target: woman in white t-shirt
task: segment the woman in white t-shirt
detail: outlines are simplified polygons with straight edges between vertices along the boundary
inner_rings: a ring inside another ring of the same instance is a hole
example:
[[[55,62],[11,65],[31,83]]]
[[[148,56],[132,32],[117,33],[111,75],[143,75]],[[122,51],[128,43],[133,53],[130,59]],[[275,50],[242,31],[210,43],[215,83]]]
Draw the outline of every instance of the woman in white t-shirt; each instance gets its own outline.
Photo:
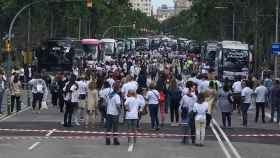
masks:
[[[128,133],[136,133],[136,128],[138,117],[138,112],[140,111],[141,105],[137,96],[136,92],[132,90],[129,90],[127,99],[126,100],[124,104],[125,106],[126,114],[125,118],[127,122],[128,126]],[[129,136],[128,139],[129,147],[132,148],[133,148],[134,143],[136,143],[136,136]],[[131,138],[133,138],[133,143],[131,142]]]
[[[155,88],[155,84],[153,81],[150,85],[149,90],[146,95],[146,98],[149,109],[150,116],[151,118],[151,125],[153,129],[158,130],[159,130],[159,120],[158,116],[159,106],[160,94]]]
[[[195,114],[195,119],[196,137],[196,145],[201,146],[203,146],[204,141],[205,137],[206,119],[206,114],[208,111],[208,104],[205,100],[204,94],[203,93],[199,93],[201,94],[198,94],[197,102],[194,104],[193,111]]]

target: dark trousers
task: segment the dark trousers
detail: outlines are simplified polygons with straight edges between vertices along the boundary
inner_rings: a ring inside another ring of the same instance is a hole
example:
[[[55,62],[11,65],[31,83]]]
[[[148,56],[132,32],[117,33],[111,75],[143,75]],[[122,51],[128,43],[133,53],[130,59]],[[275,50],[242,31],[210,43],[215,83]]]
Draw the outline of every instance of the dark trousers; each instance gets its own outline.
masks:
[[[16,112],[18,112],[22,109],[21,108],[20,96],[18,96],[12,95],[11,98],[11,112],[15,111],[14,110],[14,107],[16,101]]]
[[[228,124],[228,127],[231,127],[231,112],[222,112],[222,118],[223,126],[226,127],[227,127]],[[227,121],[227,125],[226,123]]]
[[[39,107],[39,111],[41,108],[43,96],[43,93],[33,93],[33,96],[32,105],[34,111],[38,102]]]
[[[159,126],[159,120],[158,116],[159,106],[158,104],[149,104],[149,109],[151,121],[151,124],[152,128],[158,128]]]
[[[62,93],[58,93],[58,103],[60,108],[60,112],[63,112],[64,110],[64,105],[65,103],[64,98]]]
[[[234,110],[236,110],[240,111],[241,103],[241,93],[234,93],[233,96],[233,106]]]
[[[71,126],[72,117],[75,105],[76,106],[78,106],[74,104],[76,103],[70,103],[72,102],[68,101],[66,103],[66,109],[64,115],[64,126]]]
[[[2,104],[3,100],[4,92],[0,92],[0,113],[2,113]]]
[[[57,106],[58,100],[58,93],[53,92],[51,96],[52,100],[52,104],[53,106]]]
[[[261,108],[262,114],[262,121],[265,122],[265,103],[263,102],[257,102],[256,105],[256,111],[255,122],[258,122],[259,115],[259,111]]]
[[[247,113],[250,106],[250,103],[243,103],[241,107],[242,116],[243,120],[243,126],[247,126]]]
[[[177,124],[179,121],[179,105],[180,107],[179,103],[172,101],[170,107],[170,111],[171,121],[173,124],[174,120],[174,116]]]
[[[107,115],[106,118],[106,132],[118,132],[119,116],[109,115]],[[109,136],[108,134],[107,136]]]

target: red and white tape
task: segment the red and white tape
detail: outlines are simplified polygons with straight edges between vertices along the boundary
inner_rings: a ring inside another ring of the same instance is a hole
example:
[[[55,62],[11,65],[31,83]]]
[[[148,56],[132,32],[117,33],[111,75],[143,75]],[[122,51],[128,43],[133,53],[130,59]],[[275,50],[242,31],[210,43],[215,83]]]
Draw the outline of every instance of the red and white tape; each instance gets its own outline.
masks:
[[[193,136],[191,135],[178,134],[162,133],[145,133],[139,132],[135,133],[121,132],[111,133],[113,132],[109,132],[89,131],[75,131],[61,130],[57,130],[53,133],[59,133],[78,134],[90,134],[90,136],[76,136],[56,137],[46,137],[49,138],[56,138],[54,139],[61,138],[66,138],[70,139],[72,138],[76,139],[83,138],[88,138],[92,137],[94,138],[99,137],[103,137],[107,135],[116,135],[119,137],[124,137],[133,136],[141,138],[165,138],[186,137]],[[277,133],[273,134],[230,134],[227,136],[232,137],[280,137],[280,133]],[[40,133],[49,132],[50,130],[27,129],[0,129],[0,131],[15,132],[36,132]],[[214,137],[214,135],[206,135],[206,137]],[[43,138],[44,140],[44,137],[40,137],[38,138]],[[1,136],[0,138],[1,140]]]

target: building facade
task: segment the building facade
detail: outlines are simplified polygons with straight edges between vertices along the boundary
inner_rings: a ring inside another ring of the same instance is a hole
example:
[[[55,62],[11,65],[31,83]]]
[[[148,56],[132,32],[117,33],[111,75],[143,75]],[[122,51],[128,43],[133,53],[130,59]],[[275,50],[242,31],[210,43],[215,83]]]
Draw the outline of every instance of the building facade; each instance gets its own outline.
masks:
[[[192,0],[174,0],[175,6],[175,13],[176,15],[180,13],[181,11],[190,9],[192,5]]]
[[[157,12],[156,16],[157,20],[161,22],[175,15],[175,11],[174,8],[171,8],[166,5],[162,5],[161,7],[157,8]]]
[[[144,13],[148,16],[152,16],[152,7],[151,0],[130,0],[130,4],[131,4],[133,9],[135,10],[139,10]]]

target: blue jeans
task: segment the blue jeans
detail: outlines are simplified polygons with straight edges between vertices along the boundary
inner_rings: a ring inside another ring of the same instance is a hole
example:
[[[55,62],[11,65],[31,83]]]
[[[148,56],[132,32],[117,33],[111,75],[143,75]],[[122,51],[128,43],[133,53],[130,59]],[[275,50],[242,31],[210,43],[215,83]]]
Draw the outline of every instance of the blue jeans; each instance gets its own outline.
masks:
[[[159,106],[158,104],[149,104],[149,109],[151,121],[151,124],[152,128],[158,128],[159,126],[159,120],[158,116]]]
[[[243,122],[243,126],[247,126],[247,113],[250,106],[250,103],[243,103],[241,107]]]
[[[0,114],[2,111],[2,104],[3,100],[4,92],[0,92]]]

